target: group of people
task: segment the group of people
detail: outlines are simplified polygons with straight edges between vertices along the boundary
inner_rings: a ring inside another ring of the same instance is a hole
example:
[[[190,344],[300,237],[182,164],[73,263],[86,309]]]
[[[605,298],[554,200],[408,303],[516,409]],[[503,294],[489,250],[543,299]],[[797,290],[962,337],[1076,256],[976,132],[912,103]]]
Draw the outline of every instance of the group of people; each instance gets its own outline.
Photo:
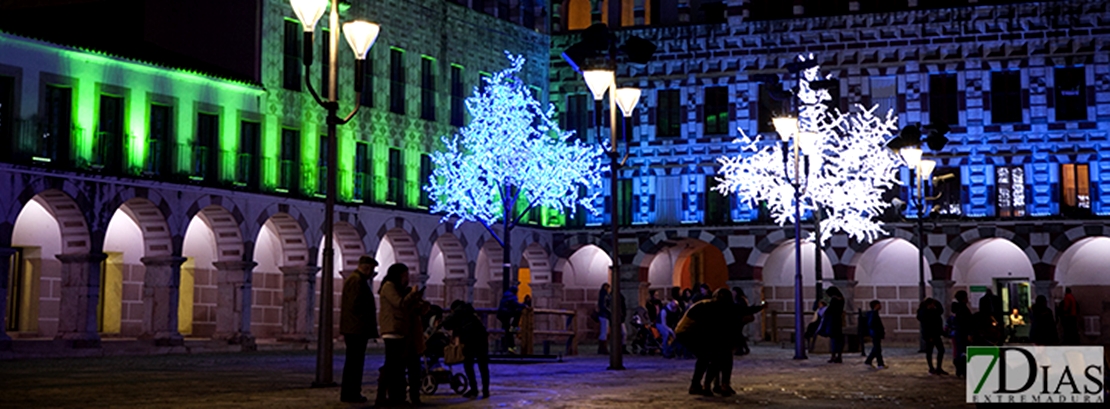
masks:
[[[695,367],[689,392],[696,395],[712,396],[716,394],[723,396],[735,395],[730,383],[733,365],[733,355],[750,353],[743,331],[746,324],[754,321],[754,315],[764,308],[764,304],[750,305],[744,292],[738,286],[732,289],[722,288],[712,292],[707,284],[701,284],[696,291],[672,287],[669,299],[660,299],[658,290],[650,290],[648,299],[640,310],[645,317],[635,319],[656,340],[664,358],[680,356],[696,358]],[[616,323],[625,322],[625,304],[621,294],[613,294],[608,282],[599,288],[597,314],[600,325],[598,353],[608,354],[609,333],[614,315],[611,308],[613,297],[617,297],[620,310],[616,316]],[[626,336],[622,324],[616,324],[621,326],[621,341]]]
[[[370,339],[382,338],[385,349],[385,361],[379,372],[376,406],[400,405],[406,403],[419,404],[422,372],[420,358],[426,349],[425,318],[434,307],[424,299],[424,288],[409,286],[409,268],[401,263],[390,265],[377,290],[381,306],[379,311],[375,304],[373,282],[378,261],[368,256],[362,256],[357,269],[345,278],[343,286],[340,319],[340,331],[347,346],[341,388],[341,402],[360,403],[369,401],[361,392],[367,345]],[[477,398],[478,388],[473,366],[477,363],[482,376],[482,398],[489,397],[488,337],[487,330],[471,304],[457,299],[451,306],[450,314],[437,324],[450,331],[463,347],[464,364],[470,387],[466,397]]]

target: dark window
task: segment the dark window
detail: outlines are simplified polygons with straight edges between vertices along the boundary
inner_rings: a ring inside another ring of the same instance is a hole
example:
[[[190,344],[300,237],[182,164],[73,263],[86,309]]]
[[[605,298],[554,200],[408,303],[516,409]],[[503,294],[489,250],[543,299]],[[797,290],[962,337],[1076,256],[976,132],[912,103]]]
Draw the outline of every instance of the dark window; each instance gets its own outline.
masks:
[[[43,126],[39,133],[30,133],[31,152],[35,161],[53,162],[67,167],[71,158],[69,142],[72,130],[72,88],[47,85],[45,91],[45,105],[43,115]]]
[[[391,84],[390,91],[390,108],[391,112],[399,114],[405,114],[405,73],[403,61],[404,51],[396,49],[391,49],[390,58],[390,66]]]
[[[204,113],[198,113],[196,138],[194,146],[194,157],[192,171],[192,175],[199,177],[211,182],[217,181],[218,173],[218,161],[219,157],[218,146],[218,116]]]
[[[704,133],[708,135],[721,134],[729,134],[728,127],[729,122],[728,111],[728,87],[711,87],[705,89],[705,100],[703,109],[705,114]]]
[[[26,301],[30,289],[28,283],[33,282],[27,276],[27,272],[24,267],[22,248],[16,247],[14,252],[8,256],[8,260],[4,260],[8,271],[1,272],[7,277],[5,282],[7,295],[6,315],[4,319],[6,323],[5,330],[9,332],[20,331],[25,325],[20,318],[26,315],[22,309],[27,305]]]
[[[617,222],[621,225],[625,226],[630,225],[632,221],[633,197],[633,187],[631,179],[620,179],[618,185],[618,192],[620,199],[618,206]]]
[[[330,56],[329,38],[330,38],[329,30],[323,28],[320,42],[321,46],[320,57],[320,62],[321,84],[319,88],[320,90],[321,96],[326,97],[329,93],[329,86]]]
[[[1085,69],[1081,67],[1067,67],[1065,68],[1056,68],[1054,77],[1055,85],[1055,112],[1057,121],[1087,120],[1086,79]]]
[[[170,153],[173,145],[172,131],[173,125],[172,107],[161,105],[151,105],[150,111],[149,134],[147,152],[147,159],[145,173],[153,175],[171,173],[172,162]]]
[[[402,204],[404,184],[403,183],[403,165],[400,149],[390,148],[388,159],[388,179],[387,202],[398,205]]]
[[[303,30],[300,23],[295,21],[284,20],[284,29],[283,88],[295,91],[301,91],[301,72],[302,68],[301,43],[303,34]]]
[[[1062,189],[1061,210],[1065,216],[1086,216],[1090,214],[1091,208],[1089,169],[1089,165],[1085,164],[1062,164],[1060,180]]]
[[[656,136],[674,137],[680,135],[682,118],[680,118],[680,90],[657,90],[656,125]]]
[[[1022,92],[1020,71],[1002,71],[991,73],[991,92],[990,96],[992,123],[1016,123],[1022,121]]]
[[[530,30],[536,29],[535,25],[536,21],[535,8],[535,0],[522,0],[522,20],[521,24],[526,28]]]
[[[451,125],[460,127],[464,125],[465,120],[464,89],[462,78],[463,67],[452,64],[451,69],[451,100],[450,105]]]
[[[327,158],[327,151],[329,146],[328,135],[321,135],[319,140],[318,149],[317,182],[317,187],[316,192],[319,194],[327,194],[327,171],[329,164]]]
[[[420,189],[419,206],[426,208],[430,207],[430,198],[428,192],[423,188],[430,184],[430,180],[433,172],[433,164],[430,155],[421,154],[419,187]]]
[[[435,115],[436,101],[435,94],[436,90],[434,68],[434,60],[429,58],[421,58],[421,118],[430,121],[435,121]]]
[[[282,133],[280,161],[279,168],[278,189],[296,193],[300,186],[298,178],[300,163],[299,157],[300,149],[299,132],[295,130],[283,129]]]
[[[360,105],[364,107],[374,107],[374,67],[372,55],[372,52],[368,52],[366,58],[363,62],[364,71],[363,74],[363,88],[360,95]]]
[[[706,177],[706,187],[705,196],[704,223],[708,225],[717,225],[729,222],[731,218],[730,197],[722,194],[714,189],[719,183],[714,175],[710,175]]]
[[[708,24],[718,24],[726,22],[726,6],[723,1],[708,1],[702,3],[700,7],[702,12],[703,21]]]
[[[369,157],[368,145],[364,142],[356,142],[356,150],[353,199],[356,201],[364,201],[369,195],[371,179],[370,171],[371,165]]]
[[[13,158],[12,154],[17,151],[18,146],[18,142],[15,137],[14,100],[14,78],[10,77],[0,76],[0,161],[9,161]]]
[[[240,137],[237,170],[237,181],[253,189],[259,188],[260,174],[260,167],[259,162],[261,158],[260,147],[261,126],[258,122],[242,121],[240,127]]]
[[[122,170],[123,154],[123,126],[124,110],[122,97],[107,95],[100,95],[99,117],[93,155],[92,168],[103,169],[108,172],[117,173]]]
[[[490,73],[483,72],[479,72],[479,77],[478,88],[479,94],[484,94],[488,85],[487,81],[492,78]]]
[[[574,131],[577,139],[585,142],[588,135],[588,100],[589,96],[582,94],[573,94],[567,96],[567,103],[564,124],[564,129]]]
[[[936,125],[942,124],[952,126],[959,124],[959,113],[958,98],[959,92],[957,86],[957,75],[953,73],[943,73],[930,75],[929,82],[929,122]]]
[[[790,109],[791,96],[787,93],[782,93],[778,92],[781,86],[775,82],[771,84],[760,84],[759,89],[758,123],[756,131],[760,133],[775,132],[773,124],[773,118],[791,114]]]

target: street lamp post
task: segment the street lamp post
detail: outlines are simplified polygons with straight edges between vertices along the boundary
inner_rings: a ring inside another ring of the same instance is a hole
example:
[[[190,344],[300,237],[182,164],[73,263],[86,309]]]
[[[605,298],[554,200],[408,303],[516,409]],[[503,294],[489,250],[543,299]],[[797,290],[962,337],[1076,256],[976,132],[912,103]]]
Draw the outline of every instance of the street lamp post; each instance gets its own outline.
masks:
[[[610,145],[607,153],[610,160],[610,202],[611,236],[611,289],[613,296],[611,297],[609,338],[610,346],[610,370],[624,370],[621,339],[621,323],[619,319],[623,306],[621,302],[619,246],[619,171],[623,163],[617,145],[616,109],[619,104],[624,118],[630,117],[640,97],[641,91],[635,88],[616,88],[615,73],[613,69],[585,70],[583,75],[587,85],[596,101],[601,101],[608,91],[609,96],[610,132]],[[598,125],[598,135],[600,140],[600,125]]]
[[[305,73],[305,84],[316,102],[327,111],[326,121],[327,127],[327,168],[325,210],[323,264],[321,276],[320,306],[318,328],[318,341],[316,363],[316,376],[312,386],[320,387],[333,386],[333,316],[333,283],[334,271],[333,220],[337,186],[337,126],[348,123],[359,110],[365,57],[378,35],[380,27],[376,24],[358,20],[343,24],[342,31],[356,58],[355,89],[356,95],[354,108],[344,119],[338,116],[339,105],[337,88],[338,76],[337,57],[339,34],[338,0],[330,0],[328,56],[329,60],[328,85],[327,92],[323,100],[312,85],[309,74],[311,64],[314,33],[317,22],[329,5],[327,0],[289,0],[304,30],[303,61]]]
[[[903,148],[898,151],[905,161],[911,172],[911,178],[915,180],[917,185],[916,203],[917,221],[916,231],[917,237],[917,245],[919,252],[918,264],[919,280],[919,301],[923,301],[926,296],[924,273],[924,256],[925,242],[923,230],[924,209],[926,198],[924,192],[924,184],[930,177],[936,165],[935,161],[921,159],[922,151],[919,147],[912,146]],[[913,195],[912,187],[909,195]]]
[[[799,123],[797,118],[789,117],[773,118],[774,127],[779,134],[783,145],[783,159],[784,173],[789,174],[788,163],[787,145],[793,138],[793,150],[794,164],[793,177],[790,181],[794,191],[794,213],[795,267],[794,285],[795,331],[795,354],[794,359],[808,359],[803,338],[804,330],[802,286],[801,221],[801,199],[805,187],[802,182],[800,161],[803,153],[808,157],[816,141],[817,135],[809,132],[799,132]]]

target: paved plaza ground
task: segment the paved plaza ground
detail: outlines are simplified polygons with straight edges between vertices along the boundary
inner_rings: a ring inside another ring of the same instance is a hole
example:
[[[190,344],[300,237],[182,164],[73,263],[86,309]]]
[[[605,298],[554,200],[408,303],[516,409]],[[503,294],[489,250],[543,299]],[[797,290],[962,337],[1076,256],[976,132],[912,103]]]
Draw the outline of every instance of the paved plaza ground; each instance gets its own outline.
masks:
[[[923,356],[906,347],[886,350],[888,370],[869,369],[858,354],[845,354],[845,364],[827,364],[827,355],[816,355],[805,361],[792,361],[793,351],[772,346],[756,346],[750,356],[737,357],[733,385],[739,394],[731,398],[690,396],[687,392],[693,360],[666,360],[659,357],[625,356],[625,371],[607,371],[608,357],[595,355],[569,357],[562,363],[493,365],[492,397],[487,400],[468,400],[450,392],[444,384],[436,395],[424,397],[426,406],[460,408],[676,408],[729,407],[812,408],[965,408],[963,382],[952,376],[928,375]],[[127,356],[0,361],[0,408],[68,407],[171,408],[355,408],[338,401],[339,388],[313,389],[315,354],[311,351],[193,354],[131,357]],[[373,397],[376,371],[368,371],[363,393]],[[370,354],[366,367],[377,369],[383,359],[379,352]],[[340,378],[343,354],[337,351],[336,380]],[[945,368],[952,372],[950,360]]]

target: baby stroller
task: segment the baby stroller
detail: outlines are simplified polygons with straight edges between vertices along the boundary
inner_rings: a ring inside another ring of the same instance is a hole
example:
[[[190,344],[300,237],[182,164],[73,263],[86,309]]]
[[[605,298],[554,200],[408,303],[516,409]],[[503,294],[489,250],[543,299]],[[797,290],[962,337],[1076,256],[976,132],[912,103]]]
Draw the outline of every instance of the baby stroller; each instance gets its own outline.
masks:
[[[635,332],[632,344],[632,352],[642,355],[653,355],[657,352],[662,353],[661,338],[656,328],[655,328],[647,314],[647,310],[642,307],[637,307],[631,320],[631,324]]]
[[[426,341],[426,349],[424,354],[421,358],[423,373],[420,390],[422,394],[427,395],[435,394],[440,384],[449,384],[452,391],[458,394],[466,393],[468,382],[466,375],[462,373],[454,374],[451,369],[451,365],[441,364],[440,359],[444,357],[444,350],[450,342],[450,336],[436,325],[431,331]]]

